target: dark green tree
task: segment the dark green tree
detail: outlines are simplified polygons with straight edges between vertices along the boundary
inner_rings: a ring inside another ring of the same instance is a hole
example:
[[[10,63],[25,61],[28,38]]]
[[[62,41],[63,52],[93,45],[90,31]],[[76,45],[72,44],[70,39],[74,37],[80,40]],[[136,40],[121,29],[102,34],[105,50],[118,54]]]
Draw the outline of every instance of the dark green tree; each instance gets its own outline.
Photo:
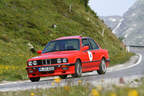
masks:
[[[80,0],[80,3],[84,3],[84,5],[86,9],[87,12],[89,8],[88,5],[89,0]]]
[[[90,0],[84,0],[84,4],[87,9],[88,6],[88,1]]]

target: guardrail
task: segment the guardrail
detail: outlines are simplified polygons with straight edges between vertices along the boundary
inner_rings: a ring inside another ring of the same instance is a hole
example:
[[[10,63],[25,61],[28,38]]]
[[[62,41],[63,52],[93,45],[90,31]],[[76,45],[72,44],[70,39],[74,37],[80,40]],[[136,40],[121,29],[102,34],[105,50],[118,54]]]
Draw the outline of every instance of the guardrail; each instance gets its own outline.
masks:
[[[144,47],[144,45],[128,45],[126,46],[133,47]]]

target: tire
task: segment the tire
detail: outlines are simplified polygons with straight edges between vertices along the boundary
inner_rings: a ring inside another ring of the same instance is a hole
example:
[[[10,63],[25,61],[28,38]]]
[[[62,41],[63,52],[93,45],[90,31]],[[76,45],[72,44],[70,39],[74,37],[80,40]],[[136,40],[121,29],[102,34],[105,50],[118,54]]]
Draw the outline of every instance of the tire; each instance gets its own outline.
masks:
[[[40,77],[35,77],[37,78],[29,78],[31,82],[38,82],[40,79]]]
[[[102,59],[101,63],[99,67],[99,70],[97,70],[97,73],[101,75],[101,74],[105,74],[107,69],[105,59]]]
[[[67,77],[67,75],[60,75],[59,77],[62,79],[66,79]]]
[[[81,63],[78,59],[77,62],[75,64],[75,74],[72,74],[72,77],[80,77],[82,74],[82,70]]]

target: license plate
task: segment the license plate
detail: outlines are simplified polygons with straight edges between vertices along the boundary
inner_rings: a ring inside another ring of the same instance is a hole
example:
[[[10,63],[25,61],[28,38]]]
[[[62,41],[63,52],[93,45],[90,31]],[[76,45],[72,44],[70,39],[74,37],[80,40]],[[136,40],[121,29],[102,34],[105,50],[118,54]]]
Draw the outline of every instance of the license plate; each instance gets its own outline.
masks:
[[[54,71],[54,67],[40,67],[39,70],[39,72],[46,71]]]

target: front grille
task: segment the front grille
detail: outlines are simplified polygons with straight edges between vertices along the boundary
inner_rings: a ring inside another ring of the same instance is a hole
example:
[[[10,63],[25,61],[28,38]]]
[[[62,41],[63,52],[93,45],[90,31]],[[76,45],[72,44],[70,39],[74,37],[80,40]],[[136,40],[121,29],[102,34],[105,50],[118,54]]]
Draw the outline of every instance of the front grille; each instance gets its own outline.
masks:
[[[38,60],[37,63],[38,65],[42,65],[42,60]]]
[[[40,65],[46,65],[53,64],[57,64],[57,59],[47,59],[43,60],[37,60],[37,64]]]
[[[57,59],[51,59],[51,64],[56,64],[57,63]]]

